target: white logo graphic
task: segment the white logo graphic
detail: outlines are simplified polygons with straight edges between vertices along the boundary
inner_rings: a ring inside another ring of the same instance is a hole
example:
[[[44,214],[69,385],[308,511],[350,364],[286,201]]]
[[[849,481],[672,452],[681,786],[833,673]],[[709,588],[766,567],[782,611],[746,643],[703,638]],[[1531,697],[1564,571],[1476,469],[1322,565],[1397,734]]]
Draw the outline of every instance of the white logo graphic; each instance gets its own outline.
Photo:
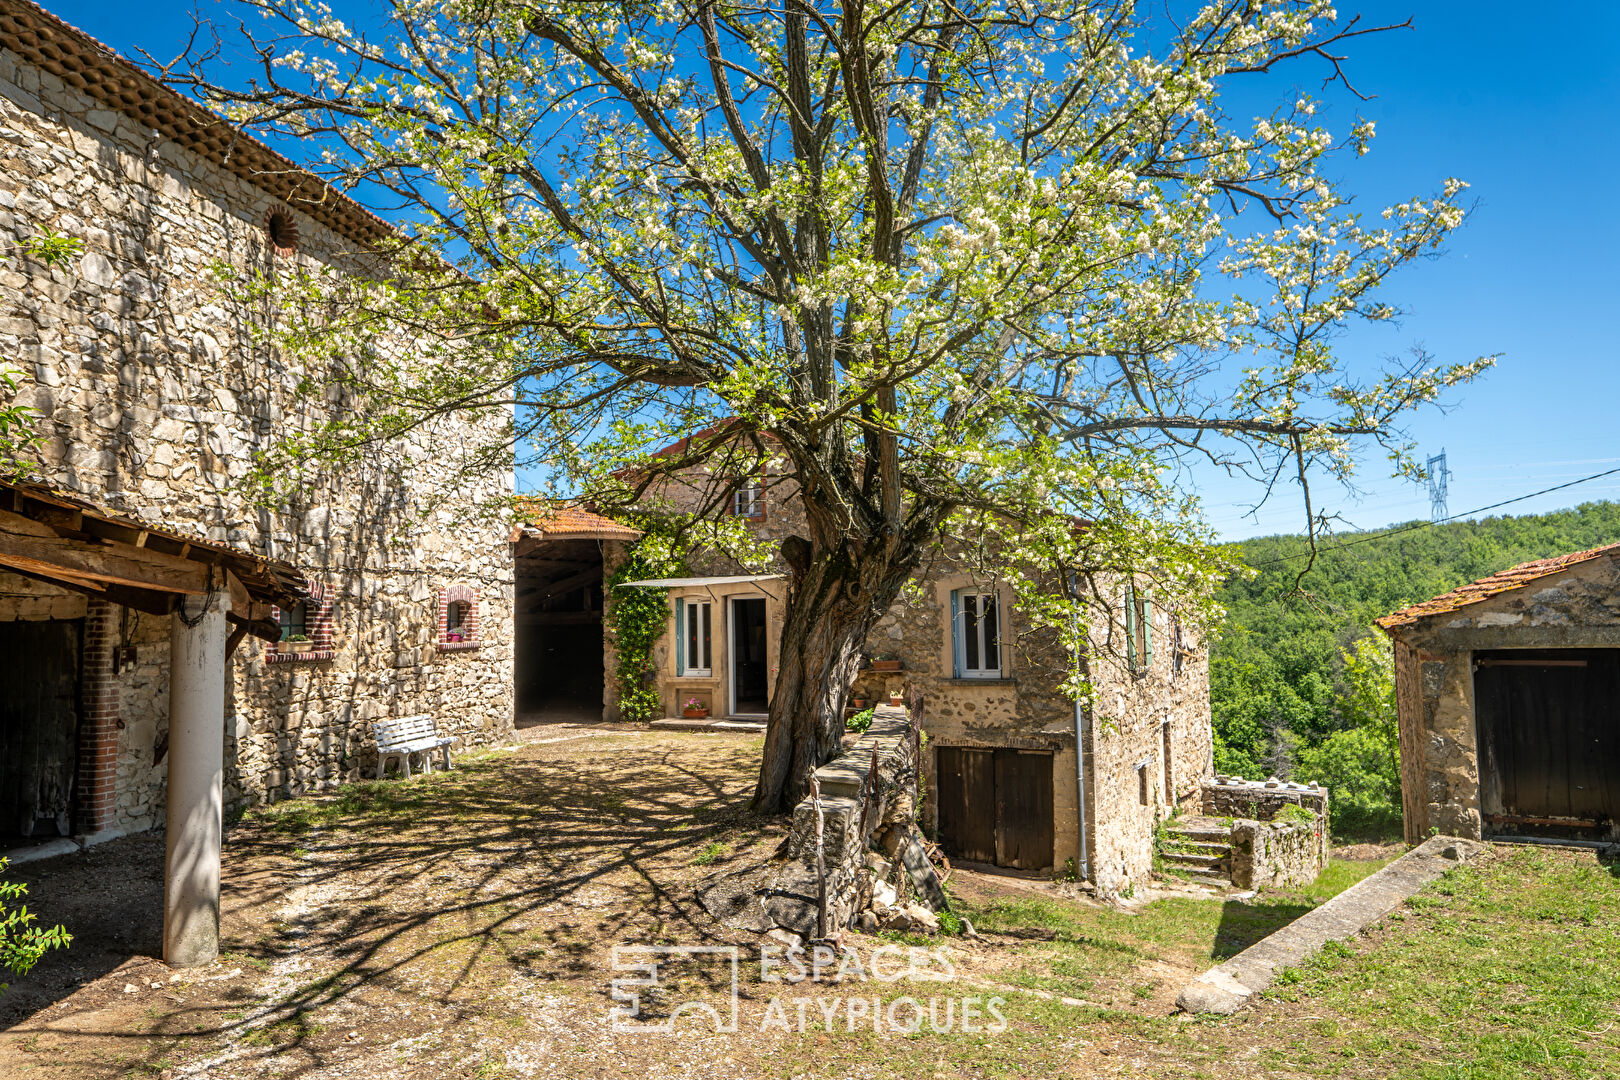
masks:
[[[611,981],[611,997],[622,1004],[614,1006],[610,1013],[614,1031],[622,1033],[672,1033],[679,1017],[684,1013],[700,1016],[707,1015],[716,1033],[736,1033],[738,1029],[738,982],[740,951],[737,946],[665,946],[619,945],[612,949],[612,970],[637,973],[634,977],[616,978]],[[664,986],[659,979],[661,962],[704,960],[714,963],[723,959],[729,979],[729,1009],[724,1013],[711,1002],[688,1000],[675,1005],[661,1022],[649,1022],[643,1015],[643,994],[650,995]]]

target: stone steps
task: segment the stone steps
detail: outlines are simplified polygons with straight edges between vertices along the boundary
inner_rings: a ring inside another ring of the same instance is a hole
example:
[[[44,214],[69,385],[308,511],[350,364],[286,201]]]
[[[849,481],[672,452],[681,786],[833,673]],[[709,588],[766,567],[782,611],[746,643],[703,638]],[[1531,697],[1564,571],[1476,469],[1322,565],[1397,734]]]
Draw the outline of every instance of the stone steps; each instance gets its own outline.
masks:
[[[1160,853],[1165,870],[1184,878],[1215,886],[1230,886],[1231,859],[1230,828],[1214,820],[1196,818],[1177,820],[1166,823],[1169,845]]]

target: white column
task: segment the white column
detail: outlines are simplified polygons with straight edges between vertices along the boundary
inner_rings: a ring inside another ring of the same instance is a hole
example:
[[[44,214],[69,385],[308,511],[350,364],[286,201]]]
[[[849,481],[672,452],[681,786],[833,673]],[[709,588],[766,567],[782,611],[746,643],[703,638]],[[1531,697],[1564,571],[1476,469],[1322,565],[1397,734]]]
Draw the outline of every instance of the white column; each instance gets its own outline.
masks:
[[[186,597],[171,620],[170,691],[163,959],[173,968],[204,965],[218,956],[220,855],[222,834],[222,784],[228,594],[210,598]]]

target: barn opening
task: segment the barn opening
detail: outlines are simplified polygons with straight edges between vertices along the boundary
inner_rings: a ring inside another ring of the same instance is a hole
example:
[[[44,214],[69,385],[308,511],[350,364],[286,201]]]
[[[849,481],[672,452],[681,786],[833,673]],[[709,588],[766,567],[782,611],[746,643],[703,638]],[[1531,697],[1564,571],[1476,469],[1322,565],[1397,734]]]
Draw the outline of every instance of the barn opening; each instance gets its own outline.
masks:
[[[1620,649],[1513,649],[1474,653],[1474,683],[1482,813],[1485,836],[1620,841]]]
[[[596,539],[543,540],[520,548],[516,560],[515,632],[517,719],[519,727],[548,722],[602,720],[604,705],[603,623],[603,553]]]
[[[77,810],[75,799],[80,707],[80,665],[83,619],[0,622],[0,708],[0,850],[72,834]]]
[[[1053,813],[1053,756],[1051,752],[1006,748],[939,747],[936,759],[939,839],[946,852],[954,858],[1033,872],[1048,869],[1053,865],[1054,824]]]

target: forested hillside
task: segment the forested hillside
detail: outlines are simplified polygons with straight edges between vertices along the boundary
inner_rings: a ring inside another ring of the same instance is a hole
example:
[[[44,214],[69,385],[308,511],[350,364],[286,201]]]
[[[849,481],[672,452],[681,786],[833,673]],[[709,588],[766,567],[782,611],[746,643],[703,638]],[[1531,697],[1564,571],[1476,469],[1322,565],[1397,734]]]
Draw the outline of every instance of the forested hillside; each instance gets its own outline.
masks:
[[[1398,786],[1394,769],[1394,718],[1387,643],[1372,631],[1372,619],[1521,562],[1620,541],[1620,503],[1601,502],[1553,513],[1341,535],[1323,540],[1316,563],[1295,591],[1295,580],[1308,561],[1307,541],[1299,534],[1260,538],[1235,544],[1240,560],[1258,573],[1253,579],[1233,578],[1223,591],[1229,617],[1212,655],[1212,694],[1219,770],[1254,777],[1275,776],[1322,780],[1335,788],[1336,832],[1385,834],[1398,826]]]

